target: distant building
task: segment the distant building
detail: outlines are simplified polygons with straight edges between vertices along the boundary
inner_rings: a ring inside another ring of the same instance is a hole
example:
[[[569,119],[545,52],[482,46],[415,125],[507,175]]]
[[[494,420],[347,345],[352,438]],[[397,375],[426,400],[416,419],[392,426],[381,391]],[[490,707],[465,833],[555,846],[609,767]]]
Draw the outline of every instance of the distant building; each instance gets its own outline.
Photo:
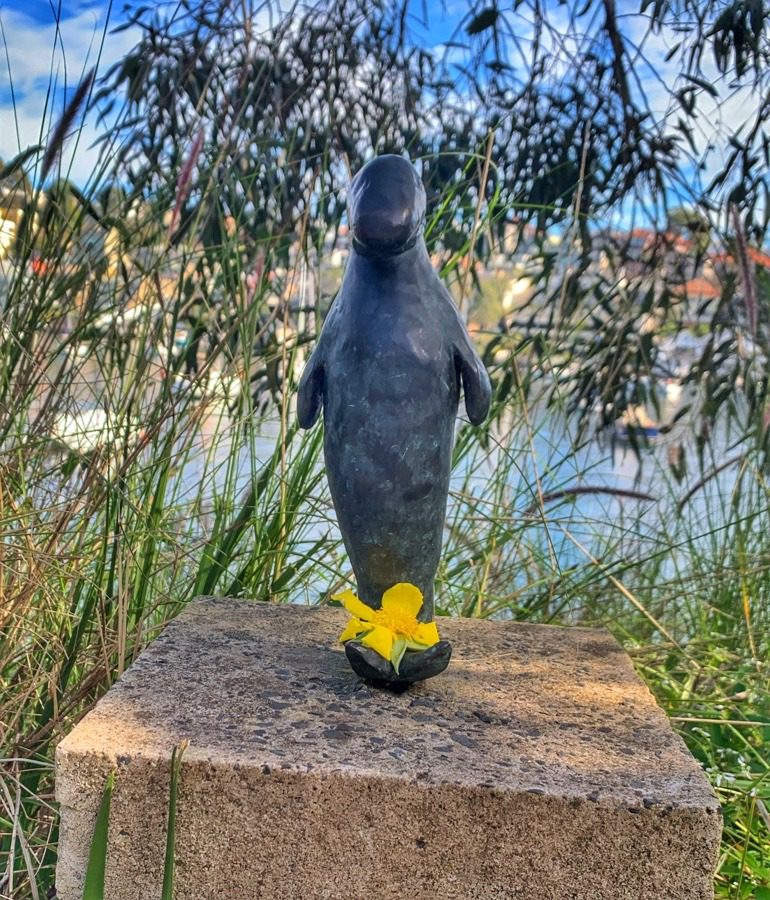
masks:
[[[27,206],[27,198],[23,189],[17,186],[11,188],[0,186],[0,259],[7,257],[12,252],[21,222],[25,214]]]
[[[695,277],[673,287],[671,292],[675,295],[697,303],[706,300],[711,300],[720,297],[722,292],[719,286],[712,281],[704,277]]]

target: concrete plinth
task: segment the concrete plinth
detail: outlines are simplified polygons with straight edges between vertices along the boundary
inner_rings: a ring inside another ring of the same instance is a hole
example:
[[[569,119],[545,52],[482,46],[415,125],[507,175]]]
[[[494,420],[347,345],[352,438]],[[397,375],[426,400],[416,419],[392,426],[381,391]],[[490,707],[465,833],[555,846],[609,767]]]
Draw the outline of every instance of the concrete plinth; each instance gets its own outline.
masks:
[[[603,631],[466,620],[440,620],[440,633],[454,643],[454,658],[446,673],[399,696],[370,688],[354,676],[336,639],[348,617],[339,609],[312,609],[205,598],[191,604],[58,747],[56,788],[62,815],[58,873],[59,900],[79,900],[96,811],[108,773],[116,769],[107,873],[107,900],[158,900],[161,887],[171,750],[181,739],[189,739],[179,784],[176,900],[255,900],[333,898],[356,900],[496,898],[503,900],[679,900],[711,898],[721,827],[720,809],[706,779],[613,638]]]

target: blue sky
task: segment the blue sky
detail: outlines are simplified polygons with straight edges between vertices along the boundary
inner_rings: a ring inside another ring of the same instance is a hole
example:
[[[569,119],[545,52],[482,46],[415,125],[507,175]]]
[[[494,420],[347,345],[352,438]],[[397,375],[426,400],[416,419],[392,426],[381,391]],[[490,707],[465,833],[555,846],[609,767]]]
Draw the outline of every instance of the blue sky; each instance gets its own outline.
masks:
[[[3,55],[7,52],[8,60],[0,59],[0,159],[9,159],[28,146],[43,142],[60,115],[67,100],[83,76],[99,60],[99,72],[104,72],[136,43],[139,37],[139,30],[130,28],[116,34],[113,29],[125,21],[125,0],[117,0],[112,4],[102,0],[0,0],[0,18],[4,40],[0,37]],[[89,147],[99,134],[94,121],[85,121],[75,152],[70,144],[63,160],[71,178],[81,185],[86,183],[97,161],[97,151]],[[421,30],[431,43],[441,42],[451,35],[458,10],[464,9],[465,0],[451,0],[445,5],[429,4],[429,28]],[[422,0],[415,0],[415,7],[422,13]]]
[[[135,44],[139,33],[132,28],[115,34],[111,29],[122,22],[124,0],[117,0],[112,7],[104,0],[61,0],[59,30],[51,3],[45,0],[0,0],[0,18],[8,60],[0,59],[0,158],[8,159],[30,144],[45,143],[46,136],[59,116],[70,92],[74,90],[84,73],[98,61],[102,41],[99,71],[103,72]],[[707,95],[703,95],[697,142],[704,149],[710,141],[716,144],[713,162],[715,168],[726,144],[726,132],[735,127],[758,102],[745,90],[729,97],[720,109]],[[657,35],[647,38],[644,49],[652,65],[644,75],[645,89],[652,107],[660,117],[666,114],[670,89],[676,78],[676,62],[664,61],[670,45],[680,37],[664,29]],[[415,16],[411,25],[430,46],[446,41],[472,0],[446,0],[445,4],[425,0],[430,24],[423,30],[416,22],[423,8],[423,0],[414,0]],[[76,148],[71,141],[64,158],[73,180],[84,185],[97,160],[97,150],[88,148],[99,134],[94,121],[86,121]],[[642,38],[647,21],[637,13],[639,0],[621,0],[619,7],[623,31],[631,46]],[[569,29],[568,10],[556,0],[549,0],[549,19],[567,35]],[[527,22],[523,17],[517,37],[524,54],[528,45]],[[11,73],[16,108],[12,102],[8,65]]]
[[[47,87],[52,71],[58,78],[60,84],[76,82],[81,72],[95,61],[106,22],[117,24],[120,20],[119,10],[122,6],[122,0],[112,6],[103,0],[63,0],[60,7],[48,0],[0,0],[0,17],[4,33],[3,50],[8,52],[10,60],[4,60],[3,71],[0,77],[0,103],[5,104],[9,98],[10,88],[7,62],[10,62],[11,76],[17,100]],[[113,35],[107,38],[105,46],[110,56],[115,57],[134,42],[132,38],[124,41]],[[55,25],[58,17],[60,26],[58,33]]]
[[[136,41],[136,33],[104,34],[106,25],[118,24],[120,18],[114,11],[108,22],[109,4],[99,0],[62,0],[58,30],[52,5],[46,0],[0,0],[0,22],[2,26],[2,58],[0,62],[0,158],[8,159],[27,146],[42,143],[61,114],[64,105],[86,72],[100,59],[99,70],[103,71],[122,56]],[[65,165],[71,165],[71,174],[75,181],[85,184],[97,160],[97,151],[88,147],[98,135],[95,122],[86,122],[76,148],[68,144]],[[117,0],[115,10],[122,8],[122,0]]]

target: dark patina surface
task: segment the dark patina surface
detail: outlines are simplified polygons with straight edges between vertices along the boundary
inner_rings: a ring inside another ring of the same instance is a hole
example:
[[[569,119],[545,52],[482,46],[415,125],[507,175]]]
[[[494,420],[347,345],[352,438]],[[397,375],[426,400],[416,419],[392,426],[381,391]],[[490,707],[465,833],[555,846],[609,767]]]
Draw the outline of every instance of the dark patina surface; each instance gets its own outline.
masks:
[[[450,296],[433,269],[424,243],[425,191],[415,170],[405,158],[388,155],[375,158],[358,173],[350,188],[349,213],[353,243],[343,282],[326,320],[316,348],[306,366],[299,387],[298,414],[301,427],[311,428],[323,408],[325,465],[340,529],[353,568],[360,598],[372,608],[379,608],[383,593],[397,582],[415,583],[425,596],[419,619],[430,622],[434,611],[434,581],[440,555],[448,492],[454,429],[461,387],[469,420],[478,425],[488,415],[491,384]],[[448,664],[452,648],[445,641],[423,654],[409,650],[399,677],[379,655],[357,644],[348,644],[348,658],[358,673],[375,682],[411,682],[435,675]]]

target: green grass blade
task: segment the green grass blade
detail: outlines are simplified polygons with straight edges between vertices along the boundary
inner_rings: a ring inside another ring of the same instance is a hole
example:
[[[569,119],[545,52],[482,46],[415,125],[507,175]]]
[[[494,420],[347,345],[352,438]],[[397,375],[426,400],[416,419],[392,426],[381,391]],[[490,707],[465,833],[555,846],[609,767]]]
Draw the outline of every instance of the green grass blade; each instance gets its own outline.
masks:
[[[183,754],[188,745],[188,741],[183,741],[172,751],[171,775],[166,842],[162,896],[162,900],[173,900],[175,865],[176,813],[179,776]]]
[[[83,896],[83,900],[103,900],[104,896],[105,871],[108,842],[109,817],[114,781],[114,771],[108,777],[97,816],[90,849]]]

